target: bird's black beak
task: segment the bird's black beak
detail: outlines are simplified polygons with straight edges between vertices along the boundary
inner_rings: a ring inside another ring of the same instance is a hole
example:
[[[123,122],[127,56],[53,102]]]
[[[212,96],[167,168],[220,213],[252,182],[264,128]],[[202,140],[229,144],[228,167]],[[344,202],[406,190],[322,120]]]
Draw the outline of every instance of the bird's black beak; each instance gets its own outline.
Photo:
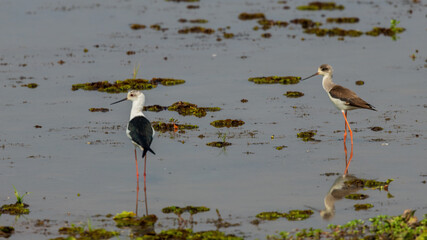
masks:
[[[303,79],[300,80],[302,81],[308,79],[317,75],[319,75],[319,73],[316,73],[312,75]]]
[[[111,105],[121,102],[128,100],[126,99],[128,98],[124,98],[124,99],[114,102],[109,105]]]

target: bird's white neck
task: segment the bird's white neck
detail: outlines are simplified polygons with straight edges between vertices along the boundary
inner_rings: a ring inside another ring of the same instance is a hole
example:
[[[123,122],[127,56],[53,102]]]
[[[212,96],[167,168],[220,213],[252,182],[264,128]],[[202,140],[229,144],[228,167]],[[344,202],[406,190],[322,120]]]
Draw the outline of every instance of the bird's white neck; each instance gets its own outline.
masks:
[[[325,91],[328,92],[332,89],[335,85],[332,80],[332,76],[331,74],[327,74],[323,76],[322,85]]]
[[[132,119],[137,116],[145,116],[142,111],[144,106],[145,99],[142,97],[139,98],[132,102],[132,107],[130,115],[130,119]]]

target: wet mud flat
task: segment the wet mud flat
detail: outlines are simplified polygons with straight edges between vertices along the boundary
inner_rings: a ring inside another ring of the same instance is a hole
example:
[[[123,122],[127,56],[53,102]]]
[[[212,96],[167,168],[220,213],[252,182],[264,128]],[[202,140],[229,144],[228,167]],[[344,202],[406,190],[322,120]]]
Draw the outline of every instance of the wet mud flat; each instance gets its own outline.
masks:
[[[301,229],[313,227],[326,230],[328,225],[344,225],[356,218],[367,222],[378,215],[400,216],[407,207],[417,211],[412,215],[407,212],[402,222],[415,228],[424,225],[426,177],[425,167],[426,115],[425,76],[427,56],[421,40],[425,38],[425,4],[417,1],[398,3],[346,2],[314,4],[291,1],[262,2],[258,1],[174,1],[152,0],[143,3],[135,1],[58,1],[38,0],[25,3],[14,1],[2,2],[0,10],[2,35],[0,43],[1,118],[0,139],[0,206],[8,205],[0,214],[0,237],[42,239],[73,236],[77,238],[102,234],[106,238],[159,237],[169,233],[192,237],[196,235],[253,239],[283,239],[282,230],[296,234]],[[145,211],[144,202],[139,201],[138,218],[122,212],[135,212],[136,187],[133,148],[125,134],[131,104],[108,105],[123,97],[129,87],[142,89],[146,97],[146,116],[158,127],[152,146],[157,155],[149,155],[147,177],[148,219],[140,218]],[[359,110],[349,112],[349,120],[354,132],[354,148],[349,173],[357,179],[385,182],[393,178],[388,187],[365,186],[365,182],[346,180],[342,175],[351,145],[343,146],[344,121],[321,87],[320,76],[300,83],[297,78],[307,77],[323,62],[333,65],[335,82],[353,90],[379,110],[375,113]],[[11,216],[10,207],[17,201],[13,187],[23,199],[25,213]],[[106,91],[93,91],[87,83],[97,83]],[[337,189],[356,191],[338,198]],[[210,208],[196,214],[188,206]],[[163,210],[173,206],[179,206],[166,214]]]

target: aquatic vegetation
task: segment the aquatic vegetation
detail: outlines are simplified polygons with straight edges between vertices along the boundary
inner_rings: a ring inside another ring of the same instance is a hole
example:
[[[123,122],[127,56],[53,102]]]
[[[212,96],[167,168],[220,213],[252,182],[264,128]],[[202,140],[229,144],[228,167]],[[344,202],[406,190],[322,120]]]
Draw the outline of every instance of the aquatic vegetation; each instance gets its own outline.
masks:
[[[38,84],[36,83],[30,83],[21,85],[23,87],[27,87],[31,89],[39,87],[38,86]]]
[[[309,131],[301,132],[297,134],[297,137],[302,139],[304,142],[311,141],[315,141],[317,140],[313,138],[316,134],[316,132],[312,130]]]
[[[200,127],[196,125],[185,124],[171,123],[166,123],[158,121],[153,121],[151,124],[155,131],[159,132],[163,132],[180,130],[189,129],[187,130],[196,129]]]
[[[360,86],[363,85],[364,85],[364,81],[360,80],[359,80],[355,82],[355,84]]]
[[[213,230],[209,231],[194,232],[190,229],[167,229],[169,230],[164,230],[157,234],[153,235],[146,235],[142,238],[137,238],[137,240],[164,240],[166,239],[183,240],[191,239],[196,240],[214,240],[212,239],[219,240],[243,240],[243,238],[236,236],[232,234],[226,234],[223,232]]]
[[[370,225],[361,220],[353,220],[343,225],[337,225],[331,224],[327,227],[329,230],[306,228],[292,232],[283,231],[278,234],[280,235],[271,235],[267,236],[268,240],[306,239],[406,239],[408,240],[423,239],[427,238],[427,215],[424,215],[424,219],[420,221],[413,215],[414,211],[410,210],[406,210],[401,216],[390,217],[392,216],[381,215],[369,219]]]
[[[109,109],[107,108],[89,108],[89,111],[92,112],[109,112]]]
[[[265,15],[262,13],[244,13],[246,12],[239,14],[238,18],[241,20],[248,20],[261,19],[265,19]]]
[[[195,26],[193,27],[186,27],[182,29],[179,29],[178,32],[180,34],[197,33],[208,34],[212,34],[216,31],[214,29],[201,27],[199,26]]]
[[[307,5],[298,6],[297,9],[298,10],[307,11],[326,10],[343,10],[345,6],[341,5],[336,5],[336,3],[334,2],[311,2]]]
[[[161,31],[164,29],[162,29],[160,24],[154,24],[149,27],[152,29],[157,31]]]
[[[361,179],[359,178],[343,182],[348,186],[358,186],[362,188],[369,188],[375,190],[375,189],[384,190],[388,191],[388,187],[391,182],[395,180],[391,179],[389,179],[384,182],[370,179]]]
[[[147,111],[158,112],[165,110],[169,109],[168,108],[168,106],[152,105],[148,106],[144,106],[143,111]]]
[[[337,18],[327,18],[326,21],[328,23],[339,23],[337,24],[346,23],[357,23],[359,22],[359,18],[355,17],[339,17]]]
[[[366,35],[371,36],[377,37],[377,36],[381,35],[381,34],[385,36],[396,37],[396,35],[405,31],[405,28],[394,27],[393,29],[391,28],[374,27],[373,29],[367,32],[365,32]]]
[[[210,142],[205,145],[213,147],[221,148],[232,145],[232,143],[221,141],[213,141],[215,142]]]
[[[264,33],[260,35],[262,36],[260,37],[267,38],[271,38],[272,34],[270,33]]]
[[[314,34],[319,37],[327,36],[331,37],[336,36],[346,37],[344,36],[353,37],[358,37],[362,35],[364,33],[363,32],[356,30],[347,30],[339,28],[326,29],[324,28],[312,28],[304,30],[304,33],[309,34]]]
[[[75,226],[73,223],[70,227],[60,227],[58,231],[60,234],[72,236],[72,238],[68,237],[69,238],[55,238],[58,239],[65,239],[63,240],[70,239],[91,239],[95,240],[102,239],[108,239],[119,235],[119,233],[114,231],[108,231],[104,229],[101,228],[97,229],[93,229],[89,221],[88,220],[87,228],[89,229],[85,230],[83,227],[79,226]]]
[[[284,95],[289,98],[298,98],[304,96],[304,93],[296,91],[287,91]]]
[[[275,149],[277,150],[281,150],[285,148],[287,148],[287,146],[283,145],[281,146],[276,146]]]
[[[277,21],[265,19],[261,19],[256,22],[260,25],[261,25],[263,30],[267,30],[274,26],[279,27],[287,27],[289,23],[285,21]]]
[[[300,82],[301,77],[291,76],[269,76],[267,77],[258,77],[250,78],[247,80],[253,82],[256,84],[286,84],[284,85],[291,84],[296,84]]]
[[[141,24],[131,24],[130,27],[131,29],[136,30],[144,29],[147,27],[145,25]]]
[[[184,213],[187,212],[191,215],[197,214],[197,213],[201,212],[205,212],[210,211],[210,209],[204,206],[189,206],[183,207],[173,206],[169,206],[171,207],[166,207],[162,209],[162,212],[166,214],[173,213],[179,216]]]
[[[201,24],[209,23],[208,22],[208,20],[204,19],[193,19],[189,20],[190,23]]]
[[[364,210],[365,210],[375,207],[371,204],[368,203],[364,204],[356,204],[354,205],[355,211]]]
[[[274,211],[272,212],[262,212],[256,215],[256,217],[264,220],[275,220],[279,218],[284,217],[284,214],[283,213],[279,213],[279,212]]]
[[[217,120],[210,123],[210,125],[211,125],[217,128],[221,128],[226,127],[228,128],[233,127],[237,127],[245,124],[245,122],[241,120],[237,120],[227,119],[225,120]]]
[[[356,193],[354,194],[350,194],[344,197],[347,199],[356,200],[362,200],[368,198],[369,196],[365,194]]]
[[[230,39],[234,37],[234,34],[233,33],[229,33],[223,32],[223,37],[226,39]]]
[[[17,200],[16,203],[19,204],[23,204],[23,198],[31,192],[27,192],[21,195],[13,185],[12,185],[14,189],[14,194]]]
[[[301,25],[302,28],[304,29],[318,27],[322,25],[320,22],[315,22],[309,19],[300,18],[299,20],[298,18],[290,21],[291,23]]]
[[[90,91],[95,90],[102,92],[115,93],[126,92],[132,89],[137,90],[147,90],[155,88],[160,84],[166,86],[181,84],[185,83],[185,80],[178,79],[164,78],[153,78],[152,80],[140,79],[127,79],[122,81],[118,80],[113,83],[107,81],[91,82],[92,83],[74,84],[72,86],[72,91],[75,91],[81,89]]]
[[[373,131],[378,132],[376,131],[381,131],[384,129],[382,127],[377,126],[369,128]]]
[[[287,213],[282,213],[274,211],[272,212],[263,212],[256,215],[256,217],[265,220],[275,220],[283,217],[290,221],[299,221],[304,220],[308,218],[315,213],[311,210],[291,210]]]
[[[9,226],[0,226],[0,237],[7,238],[9,238],[14,232],[15,231],[13,227]]]
[[[0,214],[4,214],[17,215],[29,214],[29,208],[28,210],[29,205],[24,203],[15,203],[13,204],[6,204],[0,207]]]
[[[173,2],[198,2],[201,0],[166,0],[164,1]]]
[[[168,108],[169,111],[175,111],[184,116],[191,115],[198,117],[203,117],[207,115],[207,112],[213,112],[218,111],[221,109],[218,107],[199,107],[195,104],[191,104],[193,103],[178,101],[180,102],[176,102],[170,106]]]
[[[143,228],[147,228],[152,226],[156,223],[158,219],[156,215],[149,215],[142,217],[137,217],[135,213],[131,212],[123,211],[122,213],[116,214],[116,216],[112,219],[116,222],[116,226],[119,228],[129,227],[136,226]]]

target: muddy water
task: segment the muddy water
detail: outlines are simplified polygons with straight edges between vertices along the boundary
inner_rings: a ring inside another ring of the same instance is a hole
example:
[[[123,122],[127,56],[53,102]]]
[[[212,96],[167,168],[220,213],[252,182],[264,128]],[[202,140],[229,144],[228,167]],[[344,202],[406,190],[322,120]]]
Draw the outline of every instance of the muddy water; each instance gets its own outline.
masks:
[[[164,121],[174,118],[180,122],[199,125],[199,130],[189,130],[184,133],[157,133],[152,146],[157,155],[149,155],[147,183],[149,212],[157,215],[164,229],[177,226],[160,211],[165,206],[205,205],[213,210],[195,216],[200,223],[193,228],[197,231],[216,228],[205,221],[216,217],[215,208],[231,222],[242,225],[223,230],[249,239],[262,238],[277,231],[308,227],[325,227],[329,224],[341,224],[356,218],[365,219],[380,214],[397,215],[407,208],[416,209],[419,216],[426,213],[425,195],[426,109],[426,57],[425,6],[421,3],[386,3],[379,5],[367,2],[344,3],[346,10],[305,12],[294,9],[301,3],[296,1],[280,4],[275,1],[203,1],[191,4],[160,1],[57,1],[39,0],[35,1],[1,1],[0,6],[0,79],[1,83],[0,174],[0,204],[14,203],[13,185],[21,192],[31,192],[24,200],[30,204],[31,213],[18,219],[5,214],[0,217],[0,225],[13,225],[17,231],[11,238],[43,239],[56,237],[58,228],[67,222],[78,223],[93,219],[94,225],[114,229],[114,223],[101,223],[95,215],[135,210],[135,170],[132,147],[124,132],[130,109],[130,102],[108,106],[125,95],[71,90],[71,84],[96,81],[113,81],[131,78],[134,64],[142,65],[137,76],[145,78],[169,77],[187,80],[186,84],[169,87],[161,86],[145,92],[148,104],[169,105],[177,101],[189,101],[200,106],[221,107],[221,111],[208,114],[205,118],[183,117],[174,112],[146,113],[148,119]],[[335,217],[327,222],[317,213],[305,221],[291,223],[284,219],[254,225],[250,223],[258,212],[313,208],[324,209],[323,200],[338,175],[327,176],[323,173],[342,173],[346,167],[342,139],[344,121],[321,87],[321,78],[317,77],[296,85],[256,85],[246,80],[250,77],[276,75],[310,76],[321,63],[330,63],[335,69],[334,78],[336,82],[352,89],[377,108],[378,112],[359,110],[348,113],[354,131],[354,155],[349,172],[357,177],[383,180],[395,178],[389,189],[394,198],[388,198],[385,191],[363,191],[375,207],[367,211],[354,212],[352,199],[335,202]],[[268,19],[287,21],[297,18],[308,18],[325,23],[324,27],[338,27],[368,31],[374,26],[389,27],[390,18],[401,20],[399,26],[407,29],[396,42],[388,37],[347,37],[342,41],[334,37],[319,37],[304,34],[300,26],[292,24],[285,28],[270,28],[272,38],[261,38],[262,30],[253,31],[256,21],[240,21],[237,16],[243,12],[263,12]],[[198,25],[215,29],[215,34],[178,34],[178,29],[195,24],[177,22],[181,19],[208,19],[208,23]],[[246,124],[237,128],[217,129],[208,124],[212,121],[227,118],[244,120]],[[325,17],[360,17],[360,23],[340,25],[326,24]],[[318,142],[304,142],[296,137],[297,132],[316,129]],[[218,133],[224,134],[233,145],[223,149],[207,147],[206,143],[220,140]],[[290,90],[304,92],[303,98],[287,98],[282,94]],[[226,32],[235,33],[234,39],[223,39],[217,28],[228,28]],[[92,107],[106,107],[112,111],[106,113],[92,113],[87,110]],[[36,219],[51,219],[49,226],[34,227]],[[147,25],[146,29],[135,31],[128,28],[133,22]],[[151,24],[160,24],[164,31],[149,29]],[[20,85],[38,83],[34,90]],[[374,132],[369,129],[379,125],[385,130]],[[364,86],[355,86],[357,80],[366,81]],[[188,9],[186,5],[199,5],[200,9]],[[144,212],[144,204],[140,201],[139,212]],[[275,146],[288,146],[279,151]]]

